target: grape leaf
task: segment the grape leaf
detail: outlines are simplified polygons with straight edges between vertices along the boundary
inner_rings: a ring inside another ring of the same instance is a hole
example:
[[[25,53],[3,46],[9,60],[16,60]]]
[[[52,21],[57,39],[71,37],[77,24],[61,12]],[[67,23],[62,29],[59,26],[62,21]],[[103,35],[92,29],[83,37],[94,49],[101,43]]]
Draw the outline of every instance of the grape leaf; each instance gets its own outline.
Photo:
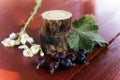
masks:
[[[95,22],[95,18],[94,15],[84,15],[84,16],[79,19],[80,20],[75,20],[73,23],[74,28],[73,31],[70,32],[68,37],[67,40],[69,47],[74,50],[77,51],[80,49],[85,49],[88,51],[86,52],[91,52],[93,50],[94,46],[94,41],[97,42],[102,48],[104,45],[104,43],[108,43],[98,34],[98,31],[99,27],[97,26]]]

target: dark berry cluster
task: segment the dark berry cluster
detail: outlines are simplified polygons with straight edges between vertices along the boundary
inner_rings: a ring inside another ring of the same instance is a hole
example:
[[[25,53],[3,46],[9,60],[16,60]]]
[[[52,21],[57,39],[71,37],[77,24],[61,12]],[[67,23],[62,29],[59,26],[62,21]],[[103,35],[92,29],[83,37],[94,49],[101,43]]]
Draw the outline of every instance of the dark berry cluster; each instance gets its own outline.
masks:
[[[87,54],[86,50],[82,49],[81,49],[76,53],[77,54],[73,53],[66,55],[66,53],[62,52],[57,52],[59,53],[55,52],[51,53],[51,55],[54,59],[54,61],[50,62],[49,66],[50,70],[50,73],[54,73],[54,71],[58,69],[60,67],[62,69],[67,69],[71,67],[71,66],[75,66],[77,64],[81,64],[86,63],[86,60]],[[39,56],[36,60],[37,65],[36,68],[39,69],[39,67],[45,65],[46,60],[44,59],[46,58],[44,58],[40,56],[40,58]]]

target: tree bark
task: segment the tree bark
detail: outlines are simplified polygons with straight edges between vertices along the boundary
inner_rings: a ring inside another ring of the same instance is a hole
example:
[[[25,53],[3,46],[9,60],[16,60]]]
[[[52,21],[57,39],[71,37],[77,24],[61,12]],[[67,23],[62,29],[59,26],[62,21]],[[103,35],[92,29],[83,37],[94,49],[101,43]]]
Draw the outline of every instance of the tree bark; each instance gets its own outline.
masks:
[[[67,40],[66,34],[69,30],[71,25],[71,20],[72,14],[66,11],[58,10],[51,10],[53,11],[49,11],[42,13],[42,22],[40,32],[40,37],[41,45],[43,49],[46,53],[52,53],[53,51],[62,52],[66,52],[68,51]]]

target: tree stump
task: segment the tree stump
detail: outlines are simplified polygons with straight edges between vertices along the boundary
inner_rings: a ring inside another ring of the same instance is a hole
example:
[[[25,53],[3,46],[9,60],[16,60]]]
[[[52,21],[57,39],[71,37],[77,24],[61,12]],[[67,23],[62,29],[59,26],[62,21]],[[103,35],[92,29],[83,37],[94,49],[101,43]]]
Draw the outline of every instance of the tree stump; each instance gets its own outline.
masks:
[[[40,15],[42,16],[42,20],[40,32],[40,39],[41,45],[44,51],[49,54],[50,53],[54,51],[61,52],[66,52],[68,51],[67,40],[66,34],[69,30],[71,25],[71,20],[72,14],[70,12],[62,10],[51,10],[49,11],[44,12]]]

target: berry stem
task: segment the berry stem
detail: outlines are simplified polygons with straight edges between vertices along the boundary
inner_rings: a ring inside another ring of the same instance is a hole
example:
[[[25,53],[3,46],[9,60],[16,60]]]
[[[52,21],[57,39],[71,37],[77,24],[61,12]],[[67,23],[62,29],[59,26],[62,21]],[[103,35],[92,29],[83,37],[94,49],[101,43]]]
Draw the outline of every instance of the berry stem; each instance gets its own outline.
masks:
[[[54,69],[51,69],[50,72],[50,74],[53,74],[54,73]]]
[[[87,65],[89,65],[89,61],[88,63],[85,59],[84,63]]]
[[[39,69],[40,65],[41,64],[37,64],[36,69]]]

